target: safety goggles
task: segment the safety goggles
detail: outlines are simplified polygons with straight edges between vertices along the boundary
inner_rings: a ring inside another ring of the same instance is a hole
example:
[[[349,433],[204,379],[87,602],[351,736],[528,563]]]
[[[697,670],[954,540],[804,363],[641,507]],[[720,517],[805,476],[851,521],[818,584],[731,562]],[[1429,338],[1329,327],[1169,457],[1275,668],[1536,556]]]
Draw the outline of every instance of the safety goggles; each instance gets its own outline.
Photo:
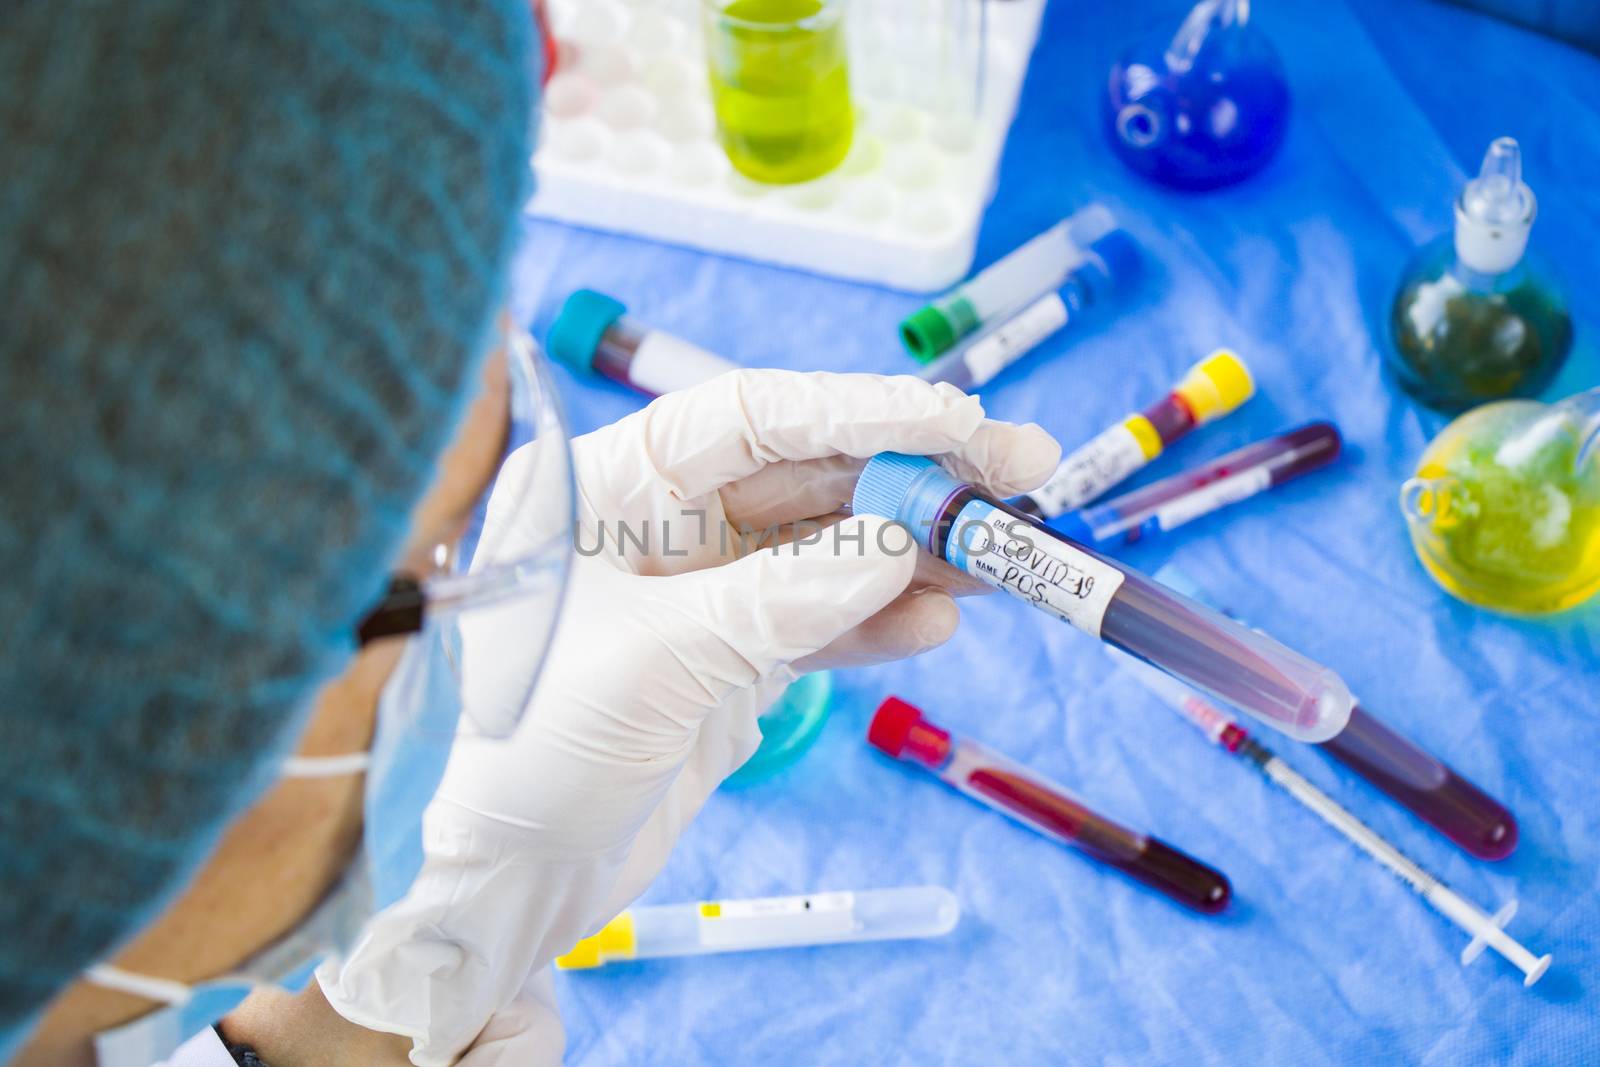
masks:
[[[525,329],[507,328],[503,346],[508,382],[504,447],[499,466],[457,538],[431,546],[421,571],[393,575],[386,593],[357,629],[362,646],[378,639],[399,636],[442,643],[466,727],[491,738],[511,735],[526,709],[555,628],[571,560],[575,494],[568,441],[544,357]],[[419,707],[414,721],[424,725],[430,718]]]

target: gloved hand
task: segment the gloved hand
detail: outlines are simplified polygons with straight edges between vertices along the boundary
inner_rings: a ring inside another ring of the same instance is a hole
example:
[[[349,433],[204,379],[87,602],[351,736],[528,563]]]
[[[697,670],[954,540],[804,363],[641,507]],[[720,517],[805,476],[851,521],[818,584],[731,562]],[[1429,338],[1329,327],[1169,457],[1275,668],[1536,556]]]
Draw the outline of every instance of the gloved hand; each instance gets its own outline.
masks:
[[[528,977],[620,911],[661,868],[679,832],[718,784],[753,752],[760,739],[756,716],[803,670],[904,657],[946,641],[959,618],[950,594],[977,590],[976,584],[914,549],[906,532],[874,516],[840,516],[863,460],[884,450],[939,455],[962,476],[1007,496],[1034,488],[1053,471],[1060,450],[1041,429],[986,422],[977,398],[910,378],[742,370],[653,402],[646,409],[574,442],[579,553],[559,628],[527,716],[512,739],[497,742],[462,733],[424,825],[424,868],[406,898],[374,919],[341,967],[327,966],[317,976],[335,1010],[362,1026],[412,1036],[417,1065],[448,1064],[477,1039],[464,1064],[559,1062],[562,1040],[545,980]],[[490,503],[490,528],[523,502],[497,498]],[[738,530],[769,530],[763,547],[752,547]]]

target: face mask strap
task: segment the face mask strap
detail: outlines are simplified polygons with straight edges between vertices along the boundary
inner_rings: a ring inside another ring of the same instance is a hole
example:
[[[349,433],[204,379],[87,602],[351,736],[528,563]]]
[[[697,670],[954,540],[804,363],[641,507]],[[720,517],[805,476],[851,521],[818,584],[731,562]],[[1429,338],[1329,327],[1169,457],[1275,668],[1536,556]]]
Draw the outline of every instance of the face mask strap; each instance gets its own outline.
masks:
[[[192,996],[192,990],[190,986],[178,981],[137,974],[106,964],[91,967],[83,973],[83,979],[94,985],[143,998],[155,1002],[175,1006],[184,1005]]]
[[[333,756],[295,756],[285,759],[281,765],[280,774],[282,778],[317,779],[352,776],[365,773],[371,764],[370,753],[364,751]]]

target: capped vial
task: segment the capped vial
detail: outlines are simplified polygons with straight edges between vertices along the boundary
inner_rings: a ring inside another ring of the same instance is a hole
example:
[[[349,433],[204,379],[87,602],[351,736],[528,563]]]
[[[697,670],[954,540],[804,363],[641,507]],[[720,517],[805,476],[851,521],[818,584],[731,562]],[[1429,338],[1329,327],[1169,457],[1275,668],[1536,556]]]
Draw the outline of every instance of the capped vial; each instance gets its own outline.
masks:
[[[645,327],[626,315],[626,306],[608,295],[580,288],[567,299],[549,331],[547,347],[552,356],[579,374],[598,374],[652,397],[696,385],[736,368],[733,363],[670,334]]]
[[[1501,136],[1492,142],[1485,154],[1479,176],[1466,185],[1456,203],[1455,244],[1458,257],[1469,268],[1484,274],[1501,274],[1513,268],[1523,257],[1537,210],[1535,194],[1522,180],[1521,154],[1517,140]]]
[[[853,493],[852,510],[856,515],[875,514],[901,524],[934,556],[1049,615],[1127,652],[1300,740],[1325,741],[1345,727],[1354,701],[1340,676],[1275,641],[1193,601],[1051,529],[956,478],[927,457],[882,452],[866,463]]]

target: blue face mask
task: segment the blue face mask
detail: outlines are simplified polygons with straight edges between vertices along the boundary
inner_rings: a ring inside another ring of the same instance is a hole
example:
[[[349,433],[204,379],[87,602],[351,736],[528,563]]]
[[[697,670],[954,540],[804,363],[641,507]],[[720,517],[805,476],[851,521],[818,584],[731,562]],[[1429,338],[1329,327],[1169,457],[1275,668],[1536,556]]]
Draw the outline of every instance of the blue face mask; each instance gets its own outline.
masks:
[[[351,944],[371,914],[404,896],[422,865],[421,818],[443,774],[460,711],[457,682],[441,635],[433,631],[409,643],[380,698],[371,752],[335,757],[290,759],[283,769],[283,778],[332,777],[365,772],[363,847],[339,882],[303,923],[226,976],[193,985],[135,974],[102,964],[84,975],[89,983],[163,1002],[165,1006],[117,1028],[96,1035],[94,1043],[98,1067],[148,1067],[169,1057],[182,1043],[217,1021],[260,985],[300,988],[321,961]]]

